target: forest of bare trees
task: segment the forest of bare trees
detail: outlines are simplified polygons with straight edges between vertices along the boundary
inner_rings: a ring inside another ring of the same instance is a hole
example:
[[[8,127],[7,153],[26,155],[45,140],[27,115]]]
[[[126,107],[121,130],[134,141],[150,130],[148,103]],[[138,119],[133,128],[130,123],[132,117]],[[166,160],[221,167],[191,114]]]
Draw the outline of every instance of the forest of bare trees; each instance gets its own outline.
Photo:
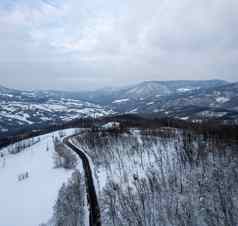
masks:
[[[75,154],[65,146],[59,138],[55,137],[53,141],[54,145],[54,151],[55,149],[54,156],[54,162],[55,168],[59,168],[62,167],[66,169],[73,169],[76,167],[77,163],[77,158]],[[63,136],[61,133],[60,136]]]
[[[95,173],[99,183],[100,205],[104,225],[123,226],[153,226],[157,225],[170,226],[236,226],[238,221],[238,162],[237,143],[227,143],[212,136],[199,135],[189,130],[164,128],[151,131],[132,130],[128,133],[115,133],[102,131],[87,133],[78,137],[76,142],[83,146],[92,159],[96,169]]]
[[[25,149],[34,145],[39,142],[40,142],[40,137],[35,137],[25,140],[20,141],[14,144],[9,146],[8,148],[8,152],[12,154],[16,154],[20,152],[25,150]]]
[[[53,208],[53,215],[51,219],[47,223],[43,223],[38,226],[86,226],[85,223],[88,220],[85,220],[86,214],[85,210],[87,204],[85,198],[85,185],[83,177],[79,171],[75,170],[72,174],[71,178],[69,178],[68,182],[63,184],[60,189],[58,195],[56,202]]]
[[[54,222],[54,226],[61,226],[65,225],[70,226],[84,226],[84,213],[85,215],[84,209],[86,204],[84,199],[85,195],[85,191],[84,184],[82,176],[78,170],[75,170],[67,184],[63,184],[59,192],[58,197],[56,203],[54,207],[54,217],[53,215]]]

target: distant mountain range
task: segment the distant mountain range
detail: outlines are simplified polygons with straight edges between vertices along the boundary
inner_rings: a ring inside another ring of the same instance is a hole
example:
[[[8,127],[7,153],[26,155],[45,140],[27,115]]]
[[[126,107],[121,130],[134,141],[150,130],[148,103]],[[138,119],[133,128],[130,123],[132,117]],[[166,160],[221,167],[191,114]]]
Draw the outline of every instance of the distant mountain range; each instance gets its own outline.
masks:
[[[218,118],[226,120],[238,120],[238,83],[228,83],[227,81],[219,80],[206,80],[204,81],[148,81],[129,87],[109,92],[101,90],[93,92],[89,92],[86,96],[81,95],[81,99],[87,97],[86,100],[106,106],[114,111],[124,113],[142,113],[153,114],[159,117],[175,117],[183,119],[199,120],[209,118]]]
[[[209,118],[217,118],[238,123],[238,83],[229,83],[223,80],[183,81],[147,81],[128,87],[112,89],[102,89],[94,91],[75,92],[53,91],[21,91],[0,86],[0,131],[4,132],[27,125],[51,122],[60,122],[82,117],[92,117],[103,116],[116,113],[150,114],[154,117],[174,117],[186,120],[201,120]]]
[[[88,92],[81,92],[81,98],[86,99],[84,100],[95,102],[99,104],[110,104],[119,99],[140,100],[141,98],[146,99],[152,99],[161,96],[167,96],[187,92],[192,90],[205,89],[210,88],[217,87],[228,84],[228,82],[221,80],[209,80],[203,81],[205,80],[199,81],[201,80],[195,81],[180,80],[176,81],[147,81],[131,86],[125,88],[115,89],[104,89]]]

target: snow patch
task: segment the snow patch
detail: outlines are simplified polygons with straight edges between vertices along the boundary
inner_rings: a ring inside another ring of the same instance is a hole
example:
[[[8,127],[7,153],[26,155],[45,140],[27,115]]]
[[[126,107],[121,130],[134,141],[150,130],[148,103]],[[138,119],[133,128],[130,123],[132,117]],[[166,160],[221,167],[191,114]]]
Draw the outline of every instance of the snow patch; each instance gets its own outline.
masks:
[[[119,128],[120,127],[120,123],[118,122],[109,122],[105,124],[101,127],[106,129]]]
[[[146,103],[146,105],[153,105],[155,103],[153,102],[150,102]]]
[[[124,99],[115,100],[111,103],[120,103],[129,101],[129,99],[128,98]]]
[[[217,97],[216,100],[216,102],[223,103],[225,103],[229,101],[231,99],[224,97]]]

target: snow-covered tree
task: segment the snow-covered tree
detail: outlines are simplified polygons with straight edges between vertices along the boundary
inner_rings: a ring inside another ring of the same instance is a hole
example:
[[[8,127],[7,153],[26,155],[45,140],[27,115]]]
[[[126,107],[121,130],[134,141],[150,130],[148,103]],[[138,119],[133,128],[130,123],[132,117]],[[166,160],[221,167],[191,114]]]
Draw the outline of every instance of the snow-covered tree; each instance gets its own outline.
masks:
[[[59,192],[58,197],[56,203],[54,207],[54,219],[55,225],[53,226],[84,226],[84,195],[85,197],[84,190],[84,186],[83,179],[79,171],[76,170],[72,175],[71,179],[69,180],[67,184],[63,184]]]
[[[56,168],[62,167],[68,169],[72,169],[76,167],[77,163],[77,158],[75,154],[63,144],[58,138],[54,139],[54,147],[55,151],[54,156],[54,164]]]

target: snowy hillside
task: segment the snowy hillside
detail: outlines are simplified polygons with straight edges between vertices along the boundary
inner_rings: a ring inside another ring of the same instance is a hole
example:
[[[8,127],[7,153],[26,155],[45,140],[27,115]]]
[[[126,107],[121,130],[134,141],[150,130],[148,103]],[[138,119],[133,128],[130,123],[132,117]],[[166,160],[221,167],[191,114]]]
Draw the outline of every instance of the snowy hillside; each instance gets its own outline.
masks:
[[[181,80],[177,81],[173,80],[171,81],[146,81],[133,85],[110,90],[110,91],[104,89],[93,91],[87,92],[83,92],[79,95],[85,100],[104,105],[109,105],[113,104],[113,102],[117,103],[117,100],[126,99],[133,101],[137,101],[141,99],[141,98],[146,99],[152,99],[156,97],[184,93],[189,91],[202,89],[213,88],[221,86],[227,84],[227,82],[222,80],[203,80],[199,81],[193,80]]]
[[[197,120],[209,119],[214,118],[234,122],[238,116],[238,110],[237,106],[238,102],[237,89],[237,83],[230,83],[220,80],[210,80],[198,81],[194,80],[186,81],[179,80],[181,81],[146,81],[132,86],[126,87],[109,92],[102,90],[89,92],[89,93],[81,93],[82,99],[106,106],[116,112],[124,113],[145,114],[153,114],[158,117],[173,117],[182,119]]]
[[[16,154],[11,154],[8,152],[14,152],[19,145],[18,144],[4,148],[0,153],[0,177],[1,181],[0,192],[0,226],[15,226],[19,225],[24,226],[36,226],[51,219],[53,212],[53,207],[57,198],[59,190],[64,182],[66,182],[71,177],[73,170],[67,170],[63,168],[55,168],[54,163],[54,156],[55,154],[53,142],[53,138],[74,133],[75,129],[69,129],[62,132],[55,132],[25,141],[23,145],[32,145],[32,146],[25,148],[20,152]]]
[[[57,92],[51,91],[47,92],[35,91],[21,91],[4,88],[0,88],[0,132],[10,132],[16,129],[21,128],[25,126],[30,126],[46,124],[49,122],[53,123],[66,122],[76,118],[95,117],[99,117],[114,113],[109,109],[105,108],[99,105],[90,103],[86,101],[82,101],[76,94],[70,94],[66,92]]]
[[[205,88],[202,86],[198,87],[185,86],[167,94],[163,93],[160,89],[156,89],[155,86],[151,86],[151,82],[146,82],[147,86],[142,84],[135,89],[131,90],[136,92],[134,93],[132,91],[129,99],[129,95],[127,101],[122,101],[114,100],[109,105],[114,111],[132,113],[139,113],[154,114],[160,117],[173,117],[182,119],[186,118],[192,120],[216,118],[234,121],[238,118],[238,93],[237,91],[238,83],[228,84],[222,85],[218,83],[217,86],[205,86]],[[141,91],[141,87],[147,91],[145,92],[140,92],[139,97],[137,91]],[[174,83],[174,88],[176,87]]]
[[[150,130],[146,131],[132,130],[128,133],[114,134],[111,132],[101,131],[97,133],[93,132],[81,135],[73,141],[83,148],[91,158],[94,166],[94,172],[98,187],[102,220],[104,226],[118,225],[122,226],[155,225],[172,226],[170,225],[208,226],[212,225],[227,226],[235,226],[238,221],[237,213],[238,209],[238,183],[236,179],[237,175],[237,145],[215,142],[215,140],[184,131],[171,128],[162,128],[157,130]]]

